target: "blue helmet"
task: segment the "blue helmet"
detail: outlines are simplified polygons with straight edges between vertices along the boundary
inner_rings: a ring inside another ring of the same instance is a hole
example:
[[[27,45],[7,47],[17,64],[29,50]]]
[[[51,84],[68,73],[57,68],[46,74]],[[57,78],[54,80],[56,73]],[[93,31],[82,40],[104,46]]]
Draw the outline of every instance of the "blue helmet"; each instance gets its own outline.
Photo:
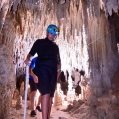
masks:
[[[59,34],[59,29],[56,25],[52,24],[50,24],[47,29],[47,33],[49,33],[55,36]]]

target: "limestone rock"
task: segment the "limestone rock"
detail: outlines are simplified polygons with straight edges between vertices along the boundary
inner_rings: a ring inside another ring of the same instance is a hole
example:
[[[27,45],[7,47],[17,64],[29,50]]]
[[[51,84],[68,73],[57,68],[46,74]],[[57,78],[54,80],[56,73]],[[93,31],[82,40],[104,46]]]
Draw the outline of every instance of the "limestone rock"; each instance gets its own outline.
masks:
[[[86,98],[90,97],[87,104],[92,105],[97,105],[97,97],[102,95],[108,92],[112,85],[111,84],[112,78],[115,73],[119,68],[119,60],[117,42],[119,42],[119,37],[118,33],[119,29],[119,18],[118,14],[119,0],[52,0],[54,1],[48,0],[1,0],[0,3],[0,88],[0,95],[1,108],[0,113],[0,118],[4,119],[8,118],[9,109],[12,96],[15,89],[15,75],[18,76],[18,68],[25,72],[25,67],[24,60],[30,49],[36,39],[45,37],[46,33],[46,29],[49,24],[53,23],[60,26],[60,34],[57,41],[56,42],[59,46],[61,56],[62,64],[62,69],[64,70],[68,69],[70,73],[69,79],[71,79],[71,71],[72,67],[75,67],[86,72],[86,77],[90,79],[87,83],[88,86],[87,91],[88,89]],[[72,93],[72,82],[73,81],[69,80],[70,89]],[[90,118],[95,118],[95,116],[90,116],[91,111],[87,111]],[[112,102],[115,103],[115,97],[113,97]],[[110,103],[110,99],[106,102]],[[71,98],[73,98],[72,95],[71,93]],[[101,110],[101,112],[106,112]],[[96,117],[98,115],[95,113]],[[81,117],[83,118],[85,114]],[[90,96],[92,95],[92,99]]]

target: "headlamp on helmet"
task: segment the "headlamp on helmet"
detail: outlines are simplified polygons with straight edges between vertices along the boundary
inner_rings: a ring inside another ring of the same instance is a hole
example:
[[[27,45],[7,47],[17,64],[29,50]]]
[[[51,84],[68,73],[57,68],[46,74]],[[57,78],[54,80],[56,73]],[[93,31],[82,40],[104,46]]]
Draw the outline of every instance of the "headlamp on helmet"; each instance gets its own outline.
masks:
[[[59,34],[59,29],[56,25],[52,24],[50,24],[47,29],[47,33],[49,33],[55,36]]]

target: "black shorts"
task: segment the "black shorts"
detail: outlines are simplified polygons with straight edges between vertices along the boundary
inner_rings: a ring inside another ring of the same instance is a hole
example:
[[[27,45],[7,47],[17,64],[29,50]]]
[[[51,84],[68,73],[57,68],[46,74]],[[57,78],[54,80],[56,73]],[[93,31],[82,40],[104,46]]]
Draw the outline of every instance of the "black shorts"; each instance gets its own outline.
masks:
[[[40,91],[41,95],[50,94],[51,97],[54,97],[54,93],[56,88],[57,78],[57,69],[55,68],[50,67],[46,66],[41,67],[43,66],[39,67],[39,70],[38,68],[36,72],[34,69],[34,74],[35,72],[39,79],[39,82],[37,86],[39,91]]]
[[[31,92],[32,91],[36,91],[37,89],[37,84],[32,80],[34,79],[30,79],[29,81],[30,87]]]

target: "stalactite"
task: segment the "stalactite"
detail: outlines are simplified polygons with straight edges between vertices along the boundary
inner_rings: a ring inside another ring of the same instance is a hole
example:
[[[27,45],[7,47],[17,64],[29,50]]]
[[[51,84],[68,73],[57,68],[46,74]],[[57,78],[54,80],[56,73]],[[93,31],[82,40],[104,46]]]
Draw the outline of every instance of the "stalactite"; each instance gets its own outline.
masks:
[[[117,13],[118,11],[118,1],[116,0],[111,1],[111,0],[104,1],[100,0],[101,1],[97,0],[98,1],[92,0],[94,1],[89,0],[88,2],[87,0],[88,4],[87,8],[89,9],[90,15],[93,14],[91,15],[98,16],[100,13],[100,9],[103,3],[104,10],[108,13],[110,14],[108,15],[112,15],[112,10]],[[66,0],[56,0],[58,1],[54,1],[55,8],[57,8],[60,10],[58,11],[57,9],[56,13],[57,11],[57,17],[60,18],[64,18],[66,15],[67,14],[66,11],[68,11],[69,7],[68,8],[70,2],[70,6],[74,5],[73,6],[73,8],[74,10],[76,6],[77,11],[75,9],[75,14],[78,11],[80,2],[80,0],[70,0],[72,1]],[[51,10],[53,6],[52,5],[54,4],[49,4],[53,1],[49,0],[44,0],[46,1],[40,0],[27,0],[25,1],[23,0],[23,4],[24,3],[28,6],[29,10],[30,10],[36,9],[35,12],[38,11],[40,12],[40,10],[44,10],[44,8],[43,7],[47,5],[47,10],[46,8],[47,14]],[[3,23],[4,24],[6,14],[7,14],[8,8],[9,10],[13,4],[13,9],[14,13],[16,11],[19,4],[20,4],[21,0],[8,0],[10,1],[1,0],[0,8],[2,8],[1,10],[4,8],[1,7],[7,2],[8,2],[6,7],[7,9],[5,10],[3,10],[4,12],[5,13],[0,12],[2,13],[0,14],[4,14],[4,19],[1,20],[1,28]],[[75,21],[76,25],[74,26],[79,26],[77,25],[78,23],[76,22]],[[72,13],[71,11],[70,14]],[[71,19],[73,20],[72,17]],[[99,3],[100,1],[100,5]],[[78,28],[79,30],[79,27]]]
[[[53,23],[60,26],[60,33],[57,42],[60,48],[63,68],[65,71],[66,69],[71,70],[72,67],[76,67],[76,68],[85,70],[86,74],[91,79],[89,83],[96,94],[101,94],[101,90],[106,87],[108,89],[110,85],[110,78],[113,74],[113,73],[117,68],[116,64],[118,64],[116,56],[116,37],[111,37],[115,34],[115,30],[116,29],[112,28],[113,31],[109,30],[108,24],[108,20],[105,16],[105,13],[112,15],[112,10],[117,13],[118,7],[118,1],[114,0],[1,0],[0,7],[0,13],[3,15],[0,15],[0,22],[3,23],[0,27],[1,27],[0,38],[0,44],[6,45],[7,50],[10,50],[10,55],[15,54],[14,59],[16,59],[16,64],[17,68],[23,68],[24,66],[23,61],[26,55],[31,47],[33,43],[36,39],[46,37],[46,29],[49,24]],[[7,82],[8,77],[4,80]],[[9,58],[10,62],[13,60]],[[99,9],[102,8],[103,12]],[[14,53],[12,52],[14,48]],[[113,69],[113,64],[115,69]],[[5,65],[9,65],[8,63]]]
[[[2,29],[5,21],[8,10],[9,6],[9,0],[8,1],[6,0],[7,1],[2,1],[1,5],[0,14],[0,33]]]
[[[79,9],[80,3],[80,0],[76,0],[75,4],[78,12]]]
[[[106,9],[110,16],[112,15],[112,11],[116,12],[117,14],[118,12],[118,5],[119,5],[117,0],[113,0],[112,2],[112,0],[108,0],[106,3]]]
[[[13,4],[13,10],[12,8],[13,12],[14,12],[18,11],[17,10],[18,5],[20,4],[21,0],[15,0]]]

